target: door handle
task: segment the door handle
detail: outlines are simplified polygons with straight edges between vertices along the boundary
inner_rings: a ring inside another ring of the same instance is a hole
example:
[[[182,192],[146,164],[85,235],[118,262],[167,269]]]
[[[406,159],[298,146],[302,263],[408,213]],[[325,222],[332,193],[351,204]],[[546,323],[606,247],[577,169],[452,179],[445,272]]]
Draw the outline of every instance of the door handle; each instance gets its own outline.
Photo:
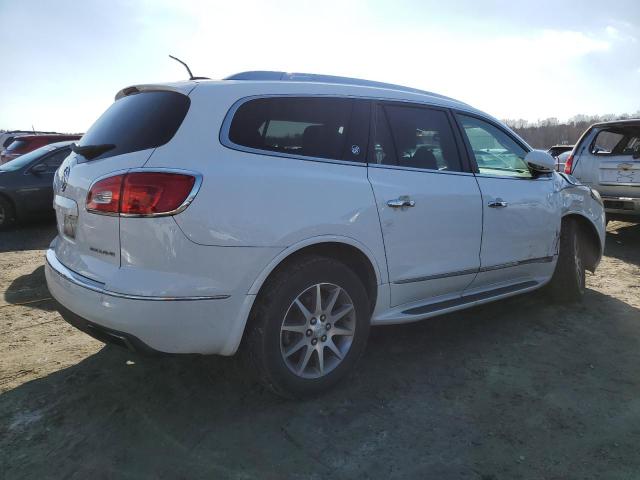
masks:
[[[401,196],[396,199],[394,199],[387,201],[387,205],[390,207],[395,208],[410,207],[414,207],[415,205],[415,201],[411,200],[409,196]]]
[[[498,198],[494,200],[489,202],[488,205],[491,208],[503,208],[508,206],[508,203],[504,201],[500,198]]]

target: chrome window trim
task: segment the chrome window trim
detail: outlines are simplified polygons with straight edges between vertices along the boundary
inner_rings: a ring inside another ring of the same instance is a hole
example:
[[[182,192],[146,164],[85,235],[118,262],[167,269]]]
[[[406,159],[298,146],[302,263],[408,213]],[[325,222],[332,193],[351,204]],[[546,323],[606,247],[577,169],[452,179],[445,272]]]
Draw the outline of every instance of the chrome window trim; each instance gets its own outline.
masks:
[[[524,177],[510,176],[504,176],[487,174],[477,173],[476,172],[475,176],[481,178],[490,178],[510,180],[525,181],[550,181],[554,178],[552,175]]]
[[[140,172],[147,173],[172,173],[188,175],[195,178],[194,184],[189,194],[182,204],[172,211],[159,213],[145,214],[128,214],[108,212],[103,212],[86,208],[87,203],[85,198],[84,207],[86,212],[94,214],[108,216],[114,216],[126,218],[147,218],[171,216],[181,213],[192,203],[200,189],[203,182],[203,177],[200,173],[184,169],[166,168],[145,168],[141,167],[137,168],[119,170],[100,176],[93,181],[87,191],[87,195],[96,183],[100,181],[114,176]]]
[[[440,279],[445,278],[481,273],[501,269],[536,263],[549,263],[553,261],[554,256],[547,256],[545,257],[541,257],[528,259],[501,264],[457,271],[431,275],[404,279],[397,280],[392,282],[394,284],[403,284]]]
[[[305,156],[252,148],[237,144],[231,141],[229,137],[230,126],[236,112],[243,104],[256,99],[273,98],[336,98],[356,100],[401,103],[418,107],[431,107],[449,111],[453,108],[429,101],[420,102],[412,100],[372,96],[366,96],[339,94],[285,93],[252,95],[240,98],[233,103],[227,112],[222,123],[218,137],[221,144],[229,149],[259,155],[326,163],[364,167],[378,165],[374,163],[368,163],[366,157],[361,161],[354,161]],[[461,112],[478,114],[472,109],[467,111],[457,107]],[[410,169],[417,171],[426,171],[423,169]],[[470,173],[468,172],[454,172],[458,173]]]
[[[208,300],[217,300],[230,298],[230,295],[194,296],[148,296],[125,294],[111,291],[106,289],[104,283],[95,281],[76,273],[65,267],[56,257],[53,249],[48,249],[46,256],[46,262],[52,271],[65,280],[77,286],[94,292],[112,297],[133,300],[158,301],[185,301]]]
[[[455,175],[474,176],[475,175],[471,172],[452,171],[440,170],[426,169],[420,168],[403,166],[372,163],[366,164],[370,168],[376,168],[398,170],[404,170],[413,172],[424,173],[436,174]]]

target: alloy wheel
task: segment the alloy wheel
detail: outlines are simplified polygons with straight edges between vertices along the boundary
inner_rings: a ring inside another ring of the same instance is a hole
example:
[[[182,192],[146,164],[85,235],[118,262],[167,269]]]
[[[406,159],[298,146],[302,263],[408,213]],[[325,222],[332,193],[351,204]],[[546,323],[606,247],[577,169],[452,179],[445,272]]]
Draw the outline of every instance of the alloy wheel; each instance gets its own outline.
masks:
[[[280,339],[281,355],[289,370],[299,377],[313,379],[323,377],[340,365],[350,349],[353,341],[356,325],[356,314],[353,301],[345,290],[337,285],[329,283],[319,283],[307,288],[296,297],[289,307],[281,324]]]

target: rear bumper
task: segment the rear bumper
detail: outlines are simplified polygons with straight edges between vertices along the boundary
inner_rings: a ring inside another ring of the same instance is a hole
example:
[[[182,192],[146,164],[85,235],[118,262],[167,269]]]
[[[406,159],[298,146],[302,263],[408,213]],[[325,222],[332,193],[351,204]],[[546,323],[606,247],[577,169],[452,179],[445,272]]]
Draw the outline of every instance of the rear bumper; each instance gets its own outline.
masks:
[[[104,285],[81,276],[65,267],[57,258],[53,249],[48,249],[46,257],[45,274],[50,292],[60,305],[59,311],[65,320],[79,329],[104,342],[115,343],[130,349],[147,353],[196,354],[212,354],[231,355],[235,352],[242,336],[245,316],[253,301],[253,295],[244,295],[209,297],[150,297],[130,296],[105,290]]]
[[[608,196],[603,195],[602,199],[604,203],[605,211],[610,217],[640,217],[640,198]]]
[[[114,344],[135,352],[150,355],[164,353],[153,349],[136,337],[125,332],[116,331],[91,322],[68,309],[58,302],[56,302],[56,308],[65,321],[73,326],[103,343]]]

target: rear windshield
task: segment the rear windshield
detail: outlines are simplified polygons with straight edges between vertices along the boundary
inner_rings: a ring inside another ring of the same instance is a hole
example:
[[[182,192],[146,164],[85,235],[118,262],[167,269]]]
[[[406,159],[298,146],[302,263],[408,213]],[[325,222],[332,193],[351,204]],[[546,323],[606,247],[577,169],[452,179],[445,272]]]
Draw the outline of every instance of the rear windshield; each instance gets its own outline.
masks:
[[[622,127],[616,127],[600,131],[595,138],[591,145],[591,153],[598,155],[611,155],[615,156],[624,155],[630,155],[636,158],[640,157],[640,126],[626,126]]]
[[[6,149],[7,152],[13,152],[18,150],[22,148],[27,145],[28,142],[25,140],[21,140],[17,139],[10,143],[10,144]]]
[[[48,145],[34,150],[4,164],[0,165],[0,171],[15,171],[20,169],[28,165],[32,162],[43,156],[49,152],[55,150],[55,148]]]
[[[149,91],[134,94],[121,98],[113,103],[91,127],[78,143],[79,146],[113,144],[115,147],[94,158],[99,159],[132,152],[158,147],[169,142],[179,128],[189,109],[190,101],[188,97],[180,93],[167,91]]]

